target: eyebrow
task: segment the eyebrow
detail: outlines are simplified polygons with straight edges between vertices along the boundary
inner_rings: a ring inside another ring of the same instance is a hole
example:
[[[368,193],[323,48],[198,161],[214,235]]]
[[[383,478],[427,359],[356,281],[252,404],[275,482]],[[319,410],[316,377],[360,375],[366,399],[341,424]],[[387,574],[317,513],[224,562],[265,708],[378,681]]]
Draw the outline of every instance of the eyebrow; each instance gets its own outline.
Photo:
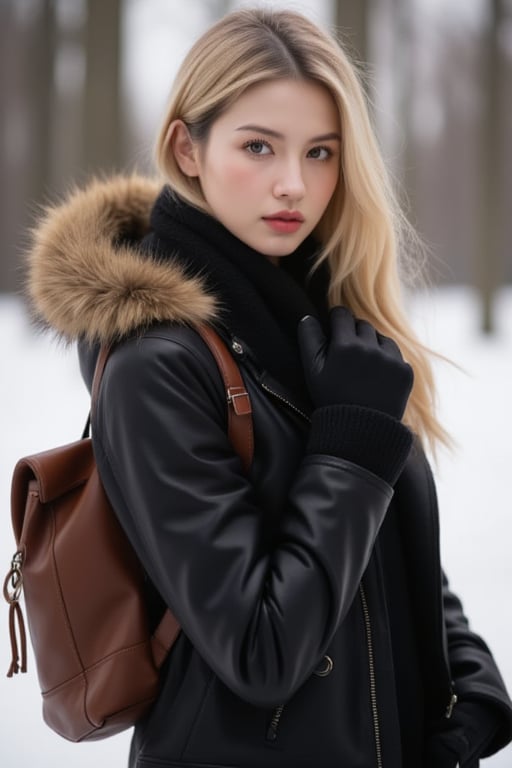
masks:
[[[252,131],[270,136],[277,139],[283,139],[285,138],[283,134],[272,129],[252,124],[240,126],[235,130],[240,131]],[[335,132],[331,132],[329,133],[323,134],[313,137],[308,141],[313,142],[317,142],[333,140],[341,141],[341,137],[339,133]]]

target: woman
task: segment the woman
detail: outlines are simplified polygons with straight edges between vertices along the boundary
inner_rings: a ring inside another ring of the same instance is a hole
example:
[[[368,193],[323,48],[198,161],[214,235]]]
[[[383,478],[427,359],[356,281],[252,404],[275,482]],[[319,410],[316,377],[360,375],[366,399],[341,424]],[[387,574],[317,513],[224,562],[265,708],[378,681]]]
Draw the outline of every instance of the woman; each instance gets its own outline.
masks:
[[[434,391],[427,355],[407,324],[401,308],[397,256],[404,223],[393,200],[354,69],[333,39],[300,14],[246,9],[226,16],[197,42],[181,65],[157,145],[158,161],[166,179],[164,188],[135,177],[92,184],[49,213],[38,231],[31,259],[30,291],[38,314],[66,338],[79,340],[82,371],[89,387],[99,344],[116,342],[103,378],[94,425],[94,446],[101,477],[119,518],[162,602],[172,609],[184,628],[163,671],[161,695],[135,731],[130,756],[131,768],[156,766],[305,767],[472,768],[511,739],[512,705],[488,648],[471,630],[440,568],[435,486],[422,448],[446,437],[431,408]],[[200,322],[214,325],[229,344],[241,369],[253,408],[255,456],[247,476],[227,437],[224,389],[213,357],[194,328]]]

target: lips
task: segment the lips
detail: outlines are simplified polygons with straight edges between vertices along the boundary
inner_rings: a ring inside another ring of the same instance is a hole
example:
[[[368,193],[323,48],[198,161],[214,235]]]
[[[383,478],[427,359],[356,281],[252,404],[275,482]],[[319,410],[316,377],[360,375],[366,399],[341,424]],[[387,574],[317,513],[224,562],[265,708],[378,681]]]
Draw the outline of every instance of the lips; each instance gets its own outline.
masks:
[[[304,216],[300,212],[296,211],[290,211],[284,210],[268,216],[262,217],[266,220],[272,220],[291,221],[304,222]]]
[[[296,232],[301,226],[304,221],[303,215],[297,211],[281,211],[271,215],[263,217],[263,219],[267,225],[275,232],[281,234],[291,234]]]

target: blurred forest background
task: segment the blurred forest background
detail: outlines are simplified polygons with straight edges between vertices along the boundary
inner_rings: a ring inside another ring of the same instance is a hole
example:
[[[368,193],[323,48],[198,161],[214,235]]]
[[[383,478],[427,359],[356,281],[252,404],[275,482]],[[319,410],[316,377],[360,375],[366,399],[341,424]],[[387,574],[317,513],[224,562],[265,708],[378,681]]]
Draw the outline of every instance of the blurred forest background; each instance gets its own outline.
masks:
[[[313,2],[268,2],[270,6],[296,8],[334,30],[362,67],[381,145],[407,207],[408,214],[431,250],[431,278],[434,283],[456,283],[474,287],[479,291],[482,330],[493,331],[493,299],[499,286],[512,281],[510,202],[512,198],[512,141],[512,0],[320,0]],[[0,294],[19,290],[21,253],[26,242],[26,233],[39,204],[50,201],[91,174],[134,169],[151,173],[151,148],[176,67],[193,40],[216,18],[243,4],[226,0],[163,0],[0,0],[0,203]]]

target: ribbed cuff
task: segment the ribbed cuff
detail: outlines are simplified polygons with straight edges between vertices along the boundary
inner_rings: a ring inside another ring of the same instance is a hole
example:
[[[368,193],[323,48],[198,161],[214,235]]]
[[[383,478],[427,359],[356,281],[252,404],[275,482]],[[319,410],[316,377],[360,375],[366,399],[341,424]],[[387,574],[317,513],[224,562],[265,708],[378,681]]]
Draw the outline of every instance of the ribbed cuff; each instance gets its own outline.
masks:
[[[336,456],[361,466],[377,475],[393,486],[396,482],[406,462],[413,440],[412,432],[399,421],[379,411],[357,406],[345,405],[333,405],[316,409],[312,415],[312,425],[307,449],[308,453],[318,453]]]

